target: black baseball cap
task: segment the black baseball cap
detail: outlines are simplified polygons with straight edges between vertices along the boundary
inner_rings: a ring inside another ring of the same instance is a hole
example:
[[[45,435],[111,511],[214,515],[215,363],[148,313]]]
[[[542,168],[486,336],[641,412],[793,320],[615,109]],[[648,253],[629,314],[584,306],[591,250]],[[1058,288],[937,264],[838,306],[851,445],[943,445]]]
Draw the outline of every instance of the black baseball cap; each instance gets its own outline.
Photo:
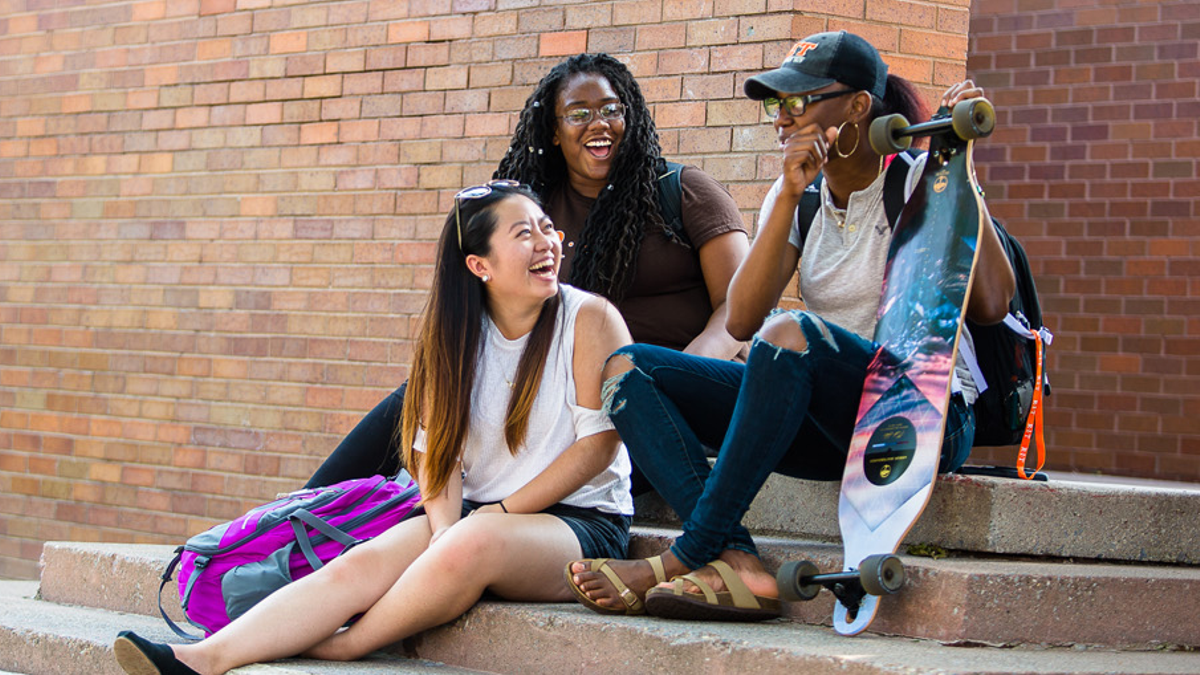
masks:
[[[861,37],[845,31],[820,33],[810,36],[795,44],[779,68],[747,79],[744,84],[744,92],[750,99],[761,100],[775,96],[777,92],[790,94],[809,92],[838,82],[858,90],[864,90],[879,98],[883,98],[886,86],[887,67],[874,47]]]

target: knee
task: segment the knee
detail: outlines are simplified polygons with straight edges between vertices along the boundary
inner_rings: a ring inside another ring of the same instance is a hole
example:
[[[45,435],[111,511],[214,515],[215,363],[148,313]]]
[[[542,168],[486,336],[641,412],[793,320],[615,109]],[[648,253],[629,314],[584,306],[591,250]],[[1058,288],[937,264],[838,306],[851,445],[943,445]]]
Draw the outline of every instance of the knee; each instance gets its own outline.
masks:
[[[758,333],[759,337],[776,346],[793,351],[802,352],[808,348],[808,341],[797,319],[788,313],[780,313],[769,319]]]
[[[376,557],[380,554],[368,547],[359,546],[327,563],[320,571],[326,583],[338,588],[345,589],[357,587],[363,578],[364,571],[369,569],[379,562]]]
[[[602,373],[603,378],[605,382],[630,371],[635,367],[633,356],[624,347],[611,355],[606,361]]]
[[[621,408],[622,404],[613,404],[617,399],[622,383],[627,375],[636,368],[635,358],[631,349],[637,345],[630,345],[620,349],[610,356],[604,366],[602,374],[602,388],[601,392],[602,408],[606,414],[610,415]]]
[[[461,521],[443,535],[427,553],[437,558],[439,568],[449,577],[459,573],[479,575],[480,561],[493,561],[503,554],[503,538],[497,535],[502,529],[496,521],[506,516],[498,514],[484,514],[475,515]]]

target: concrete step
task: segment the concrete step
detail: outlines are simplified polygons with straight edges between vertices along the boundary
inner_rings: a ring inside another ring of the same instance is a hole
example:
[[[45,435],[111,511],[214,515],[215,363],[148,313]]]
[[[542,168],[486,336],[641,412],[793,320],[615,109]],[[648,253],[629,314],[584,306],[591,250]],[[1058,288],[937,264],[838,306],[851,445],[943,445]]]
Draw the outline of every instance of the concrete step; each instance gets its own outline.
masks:
[[[939,560],[903,555],[908,581],[900,593],[883,599],[872,632],[958,643],[1018,644],[1082,644],[1126,648],[1200,647],[1200,603],[1177,601],[1181,598],[1200,598],[1200,568],[1184,566],[1113,564],[1092,561],[1075,563],[958,556]],[[40,599],[52,602],[83,605],[158,617],[156,597],[160,576],[171,554],[171,548],[88,543],[50,542],[44,547]],[[825,572],[842,568],[840,545],[775,538],[759,540],[764,561],[773,572],[784,560],[811,559]],[[787,617],[805,623],[829,625],[834,599],[824,592],[812,602],[788,604]],[[659,552],[669,544],[676,531],[638,527],[630,553],[642,558]],[[179,621],[177,586],[172,582],[163,596],[169,615]]]
[[[1200,603],[1178,601],[1182,598],[1200,599],[1200,567],[1076,562],[957,555],[940,559],[900,554],[908,578],[900,593],[882,598],[879,612],[869,631],[882,634],[929,639],[950,643],[1093,645],[1132,649],[1151,648],[1200,647]],[[787,560],[811,560],[822,572],[841,571],[843,562],[841,545],[762,537],[756,539],[765,565],[772,573]],[[835,600],[830,592],[822,592],[813,601],[785,604],[787,617],[804,623],[830,625]],[[630,554],[644,558],[662,551],[676,535],[676,531],[640,528]]]
[[[1125,652],[1097,649],[1055,648],[992,648],[975,644],[945,645],[932,641],[867,635],[845,639],[828,629],[780,620],[763,624],[707,624],[639,618],[602,617],[571,603],[549,605],[483,602],[457,621],[393,646],[369,661],[358,663],[322,663],[297,659],[239,668],[236,675],[356,674],[381,672],[449,675],[483,671],[528,675],[572,673],[727,673],[872,675],[930,673],[1111,674],[1177,675],[1200,672],[1200,657],[1193,653],[1160,651]],[[33,675],[121,675],[110,650],[117,631],[131,628],[153,640],[174,641],[158,619],[106,610],[57,604],[30,598],[34,587],[28,582],[0,582],[0,668]],[[426,660],[418,662],[396,658],[402,655]]]
[[[1200,565],[1200,499],[1200,486],[1092,482],[1083,476],[1039,482],[979,476],[948,475],[937,482],[929,504],[905,541],[910,544],[930,544],[953,550],[992,554]],[[840,542],[838,514],[839,483],[804,481],[773,474],[759,494],[743,522],[754,532],[814,540]],[[641,495],[636,502],[638,523],[668,527],[680,526],[674,512],[655,494]]]
[[[152,640],[178,642],[160,619],[93,608],[53,603],[35,599],[37,582],[3,581],[0,587],[0,651],[0,675],[7,671],[29,675],[125,675],[112,654],[112,644],[119,630],[133,630]],[[471,675],[493,671],[470,670],[423,659],[404,658],[393,653],[380,653],[355,663],[338,663],[299,659],[288,659],[265,664],[255,664],[231,671],[235,675],[436,675]]]

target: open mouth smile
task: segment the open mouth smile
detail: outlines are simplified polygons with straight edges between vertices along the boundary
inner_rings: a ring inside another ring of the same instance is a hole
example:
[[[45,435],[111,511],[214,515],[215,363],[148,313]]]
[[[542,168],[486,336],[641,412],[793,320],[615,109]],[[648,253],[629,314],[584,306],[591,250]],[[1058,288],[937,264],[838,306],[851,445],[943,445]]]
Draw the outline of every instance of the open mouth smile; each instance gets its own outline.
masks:
[[[555,262],[553,258],[548,258],[529,267],[530,273],[537,277],[548,278],[552,278],[556,277]]]
[[[612,151],[613,145],[613,141],[608,138],[597,138],[583,144],[590,154],[598,159],[605,159],[609,157]]]

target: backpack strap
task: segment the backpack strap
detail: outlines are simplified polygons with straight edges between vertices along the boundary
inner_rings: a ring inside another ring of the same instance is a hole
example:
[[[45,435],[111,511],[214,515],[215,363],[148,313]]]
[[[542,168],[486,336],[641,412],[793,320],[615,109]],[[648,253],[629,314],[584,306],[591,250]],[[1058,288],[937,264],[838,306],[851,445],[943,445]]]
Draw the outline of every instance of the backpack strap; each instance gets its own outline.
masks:
[[[797,208],[797,221],[800,238],[801,248],[802,248],[818,211],[820,207],[820,188],[823,181],[823,173],[819,172],[812,182],[803,191],[800,202]]]
[[[307,510],[299,509],[292,514],[288,516],[296,541],[300,548],[302,553],[315,572],[325,565],[316,554],[308,534],[303,526],[307,525],[330,539],[343,545],[347,549],[359,543],[359,540],[334,526]]]
[[[890,227],[894,229],[906,201],[906,190],[907,180],[912,167],[916,162],[919,152],[910,149],[894,156],[886,171],[883,193],[885,213]]]
[[[668,235],[685,247],[691,248],[691,243],[683,227],[682,210],[682,187],[681,176],[684,166],[678,163],[665,161],[666,171],[656,179],[658,184],[657,194],[660,214],[667,228]]]
[[[190,634],[185,631],[176,624],[167,614],[162,603],[162,596],[164,588],[170,580],[177,566],[181,561],[182,555],[185,549],[182,545],[175,550],[175,554],[173,558],[167,566],[161,577],[161,582],[158,594],[158,607],[162,617],[172,631],[178,636],[184,639],[194,642],[202,640],[204,636]],[[189,581],[188,591],[184,597],[190,597],[190,583]]]
[[[909,173],[921,152],[910,149],[896,155],[885,171],[883,193],[884,207],[889,226],[894,229],[906,200],[906,186]],[[805,188],[797,209],[797,221],[802,247],[820,206],[821,185],[823,181],[823,173],[818,173],[810,185]]]
[[[1045,461],[1045,456],[1042,396],[1043,360],[1044,344],[1041,331],[1033,331],[1032,335],[1036,346],[1036,363],[1034,389],[1029,415],[1018,453],[1017,464],[1017,472],[1020,478],[1028,480],[1037,475],[1043,468]],[[1032,439],[1036,447],[1037,466],[1032,474],[1027,474],[1025,470],[1027,454]]]

